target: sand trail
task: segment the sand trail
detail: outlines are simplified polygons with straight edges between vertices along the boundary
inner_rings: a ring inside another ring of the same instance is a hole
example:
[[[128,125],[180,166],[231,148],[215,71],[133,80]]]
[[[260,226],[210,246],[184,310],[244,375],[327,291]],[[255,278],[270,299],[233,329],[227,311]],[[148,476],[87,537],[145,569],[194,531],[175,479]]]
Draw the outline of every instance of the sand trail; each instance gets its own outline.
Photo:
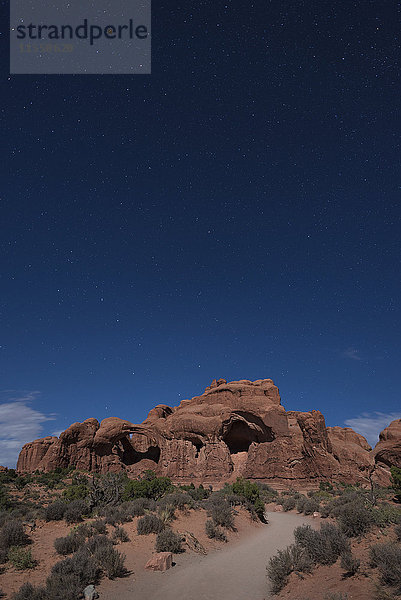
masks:
[[[102,586],[100,600],[133,600],[137,598],[143,600],[266,600],[270,598],[266,574],[266,565],[270,557],[293,541],[293,529],[304,523],[311,523],[311,519],[303,516],[291,513],[266,513],[269,523],[244,539],[203,556],[187,553],[176,556],[176,566],[164,573],[142,572],[128,578],[109,582]]]

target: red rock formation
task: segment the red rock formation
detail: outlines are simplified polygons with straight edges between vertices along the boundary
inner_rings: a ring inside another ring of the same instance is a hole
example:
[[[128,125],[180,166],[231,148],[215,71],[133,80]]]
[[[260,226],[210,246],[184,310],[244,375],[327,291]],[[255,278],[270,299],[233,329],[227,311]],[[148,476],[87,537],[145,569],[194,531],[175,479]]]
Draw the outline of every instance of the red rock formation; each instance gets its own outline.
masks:
[[[220,481],[242,475],[249,478],[281,482],[285,485],[307,483],[321,479],[350,482],[368,482],[368,475],[374,468],[374,458],[365,439],[349,428],[326,427],[323,415],[318,411],[305,412],[286,411],[281,404],[278,389],[270,379],[252,381],[244,380],[227,383],[223,378],[212,382],[202,395],[182,402],[175,408],[159,405],[152,409],[144,422],[138,425],[116,418],[105,419],[99,424],[96,418],[73,424],[57,438],[46,438],[26,444],[21,451],[17,468],[21,472],[52,469],[72,465],[81,470],[100,472],[123,470],[134,476],[150,468],[175,480]]]
[[[382,466],[397,466],[401,468],[401,419],[398,419],[391,422],[390,425],[381,432],[379,437],[379,441],[373,452],[376,463]]]

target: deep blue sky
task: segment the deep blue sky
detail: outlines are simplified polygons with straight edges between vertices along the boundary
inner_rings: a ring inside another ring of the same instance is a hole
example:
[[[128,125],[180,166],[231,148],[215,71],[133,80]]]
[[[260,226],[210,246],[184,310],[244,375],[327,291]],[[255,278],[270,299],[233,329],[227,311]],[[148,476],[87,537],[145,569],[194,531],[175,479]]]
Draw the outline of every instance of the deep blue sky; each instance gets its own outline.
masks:
[[[153,1],[152,76],[9,76],[6,31],[1,36],[1,276],[0,387],[8,416],[15,406],[38,425],[5,441],[8,448],[34,433],[43,435],[66,428],[72,421],[118,416],[140,423],[156,403],[177,404],[180,400],[201,393],[214,377],[258,379],[270,376],[279,387],[285,408],[303,410],[320,409],[331,426],[367,413],[370,420],[399,411],[400,321],[400,30],[400,5],[397,1],[330,2],[313,1],[202,2],[177,6]],[[55,420],[42,420],[52,412]]]

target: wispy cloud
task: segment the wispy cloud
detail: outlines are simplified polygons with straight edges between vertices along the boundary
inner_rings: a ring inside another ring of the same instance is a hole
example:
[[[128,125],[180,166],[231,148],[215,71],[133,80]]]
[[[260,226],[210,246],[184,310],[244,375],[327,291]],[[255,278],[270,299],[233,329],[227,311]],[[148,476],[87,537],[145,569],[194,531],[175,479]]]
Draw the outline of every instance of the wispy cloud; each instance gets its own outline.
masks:
[[[382,430],[389,425],[391,421],[401,418],[401,413],[390,413],[375,412],[371,413],[362,413],[360,416],[346,420],[345,425],[352,428],[357,432],[363,435],[371,446],[374,447],[378,441],[379,435]]]
[[[0,393],[0,465],[11,467],[15,467],[19,452],[23,444],[40,437],[43,428],[42,424],[47,421],[55,419],[54,415],[46,415],[35,409],[30,405],[38,395],[38,392],[29,392],[19,394],[13,391],[6,391]]]
[[[362,359],[359,354],[359,352],[356,348],[350,347],[346,349],[346,350],[342,352],[342,356],[346,358],[353,359],[351,360],[361,361]]]

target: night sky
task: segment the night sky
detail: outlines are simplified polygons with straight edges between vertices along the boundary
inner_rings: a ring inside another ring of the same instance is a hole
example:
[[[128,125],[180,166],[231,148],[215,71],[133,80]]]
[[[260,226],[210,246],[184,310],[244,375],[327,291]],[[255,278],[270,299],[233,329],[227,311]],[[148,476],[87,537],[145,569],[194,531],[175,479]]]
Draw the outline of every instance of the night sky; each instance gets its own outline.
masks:
[[[352,424],[371,439],[401,410],[399,382],[400,358],[400,132],[401,3],[394,1],[288,1],[164,3],[152,2],[152,75],[8,75],[8,31],[1,33],[1,159],[0,386],[0,464],[11,466],[23,442],[61,431],[76,420],[116,416],[140,423],[155,404],[177,405],[180,400],[200,394],[213,378],[240,379],[273,378],[287,409],[323,411],[328,425]],[[8,23],[8,7],[2,3],[3,23]]]

